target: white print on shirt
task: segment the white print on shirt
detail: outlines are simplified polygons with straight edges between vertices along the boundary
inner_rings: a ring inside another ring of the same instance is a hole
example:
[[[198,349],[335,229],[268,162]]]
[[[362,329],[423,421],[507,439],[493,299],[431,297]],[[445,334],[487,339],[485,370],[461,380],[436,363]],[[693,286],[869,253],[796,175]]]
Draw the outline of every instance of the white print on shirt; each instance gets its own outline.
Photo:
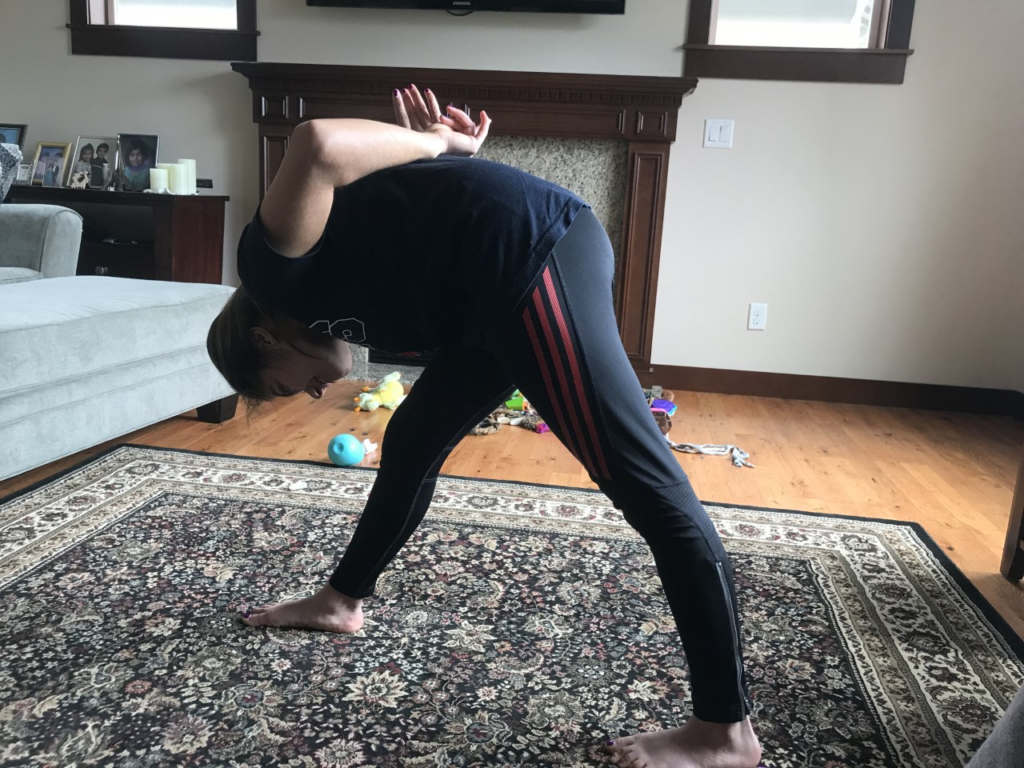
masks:
[[[365,327],[363,322],[355,318],[344,318],[333,321],[325,320],[316,321],[308,327],[312,330],[319,328],[323,334],[333,336],[354,344],[362,344],[366,338]]]

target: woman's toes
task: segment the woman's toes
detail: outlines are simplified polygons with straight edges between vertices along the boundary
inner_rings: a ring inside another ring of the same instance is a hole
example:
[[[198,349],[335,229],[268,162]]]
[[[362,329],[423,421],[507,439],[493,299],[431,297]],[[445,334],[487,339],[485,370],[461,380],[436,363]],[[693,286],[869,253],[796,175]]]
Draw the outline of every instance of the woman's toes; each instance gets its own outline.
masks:
[[[262,610],[252,612],[249,617],[243,617],[243,621],[250,626],[280,626],[282,623],[281,619],[282,611],[278,610],[271,610],[278,606],[264,606]]]

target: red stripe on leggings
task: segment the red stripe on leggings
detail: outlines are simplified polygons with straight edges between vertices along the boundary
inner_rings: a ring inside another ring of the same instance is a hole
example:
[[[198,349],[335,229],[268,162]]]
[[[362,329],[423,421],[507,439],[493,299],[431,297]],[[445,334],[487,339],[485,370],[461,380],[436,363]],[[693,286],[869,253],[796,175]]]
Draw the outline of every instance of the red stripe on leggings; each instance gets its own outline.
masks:
[[[544,270],[544,279],[552,309],[559,327],[571,369],[578,398],[579,406],[582,410],[583,418],[588,427],[598,462],[601,468],[603,478],[610,479],[610,474],[602,450],[588,400],[587,400],[575,351],[550,273],[550,267]]]
[[[556,338],[548,318],[540,291],[538,286],[533,295],[534,301],[552,358],[556,366],[556,370],[564,399],[582,454],[582,460],[591,476],[598,476],[595,465],[586,442],[577,412],[573,406],[572,399],[566,374],[558,349]],[[549,267],[544,272],[545,279],[549,278]]]
[[[579,460],[580,456],[579,451],[575,446],[567,429],[564,414],[555,390],[549,368],[528,306],[523,313],[523,319],[537,359],[548,395],[554,410],[559,429],[559,437],[565,440],[566,445],[574,456]],[[539,288],[534,293],[539,296]]]

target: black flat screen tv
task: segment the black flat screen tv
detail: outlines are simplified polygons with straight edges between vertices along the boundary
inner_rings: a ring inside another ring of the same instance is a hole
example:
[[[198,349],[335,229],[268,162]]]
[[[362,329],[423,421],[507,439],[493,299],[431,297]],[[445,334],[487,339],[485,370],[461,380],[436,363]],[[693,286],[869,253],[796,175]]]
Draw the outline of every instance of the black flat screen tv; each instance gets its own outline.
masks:
[[[306,0],[307,6],[317,6],[365,8],[416,9],[437,9],[455,12],[490,11],[541,12],[593,14],[625,14],[625,0]]]

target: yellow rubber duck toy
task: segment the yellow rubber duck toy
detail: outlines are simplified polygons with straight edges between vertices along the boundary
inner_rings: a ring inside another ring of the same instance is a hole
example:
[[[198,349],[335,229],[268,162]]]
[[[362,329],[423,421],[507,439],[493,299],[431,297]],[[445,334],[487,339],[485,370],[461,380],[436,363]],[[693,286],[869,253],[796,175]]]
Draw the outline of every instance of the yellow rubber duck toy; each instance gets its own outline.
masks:
[[[393,410],[405,400],[404,386],[400,382],[401,374],[396,371],[384,377],[375,388],[364,387],[361,394],[354,399],[356,405],[354,411],[373,411],[380,407]]]

